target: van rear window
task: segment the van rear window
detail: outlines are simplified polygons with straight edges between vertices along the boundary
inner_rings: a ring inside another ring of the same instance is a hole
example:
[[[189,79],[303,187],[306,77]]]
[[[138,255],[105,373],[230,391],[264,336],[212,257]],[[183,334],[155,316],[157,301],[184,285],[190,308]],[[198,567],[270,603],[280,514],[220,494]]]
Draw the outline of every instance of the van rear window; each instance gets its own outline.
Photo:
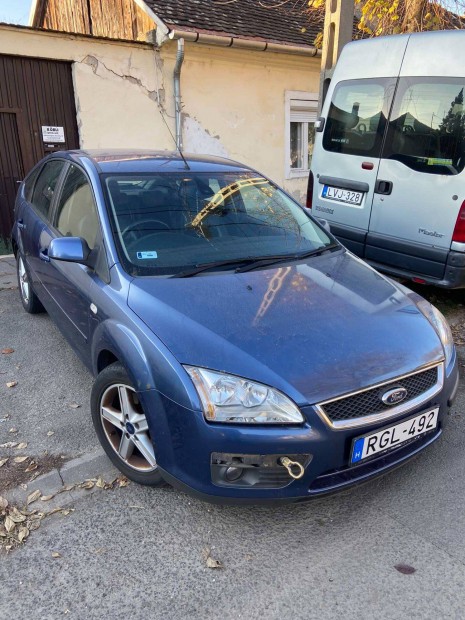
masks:
[[[417,171],[431,174],[452,175],[460,173],[465,165],[465,117],[464,98],[465,78],[400,78],[382,157],[394,159]]]
[[[339,82],[334,91],[323,138],[323,146],[326,150],[340,153],[364,156],[379,157],[388,114],[395,86],[395,79],[364,79]]]

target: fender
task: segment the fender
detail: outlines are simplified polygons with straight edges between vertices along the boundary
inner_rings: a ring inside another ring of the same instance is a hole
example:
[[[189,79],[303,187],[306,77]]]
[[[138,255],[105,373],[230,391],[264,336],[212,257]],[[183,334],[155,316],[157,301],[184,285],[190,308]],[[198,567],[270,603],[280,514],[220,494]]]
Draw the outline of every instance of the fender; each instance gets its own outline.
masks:
[[[190,377],[170,351],[151,331],[149,335],[143,330],[138,330],[138,334],[119,321],[108,319],[99,323],[93,335],[91,348],[92,370],[94,376],[98,376],[98,360],[101,352],[107,350],[117,357],[125,367],[132,381],[138,392],[156,390],[180,406],[193,410],[202,411],[199,399]]]

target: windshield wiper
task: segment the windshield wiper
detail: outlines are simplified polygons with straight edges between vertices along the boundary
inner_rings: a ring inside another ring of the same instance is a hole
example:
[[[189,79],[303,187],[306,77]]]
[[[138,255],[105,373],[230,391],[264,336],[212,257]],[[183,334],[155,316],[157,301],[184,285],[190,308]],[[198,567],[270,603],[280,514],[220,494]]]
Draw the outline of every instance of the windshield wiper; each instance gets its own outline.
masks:
[[[340,248],[340,244],[332,244],[321,248],[320,248],[296,254],[292,255],[293,254],[270,256],[264,257],[253,261],[241,267],[239,267],[234,271],[237,273],[242,273],[261,267],[275,264],[276,263],[297,260],[320,255],[327,251],[330,251],[336,248]]]
[[[248,263],[256,261],[256,258],[248,257],[250,258],[234,259],[228,259],[201,264],[194,265],[192,268],[181,271],[169,277],[173,278],[180,278],[191,277],[208,270],[218,267]]]
[[[182,278],[191,277],[217,267],[241,265],[235,269],[235,273],[240,273],[255,269],[261,266],[265,266],[280,262],[297,260],[298,259],[304,259],[311,256],[319,255],[328,250],[341,247],[337,244],[333,244],[321,248],[297,254],[282,254],[265,256],[261,258],[253,257],[249,257],[233,259],[228,259],[195,265],[191,268],[185,270],[172,275],[171,278]]]

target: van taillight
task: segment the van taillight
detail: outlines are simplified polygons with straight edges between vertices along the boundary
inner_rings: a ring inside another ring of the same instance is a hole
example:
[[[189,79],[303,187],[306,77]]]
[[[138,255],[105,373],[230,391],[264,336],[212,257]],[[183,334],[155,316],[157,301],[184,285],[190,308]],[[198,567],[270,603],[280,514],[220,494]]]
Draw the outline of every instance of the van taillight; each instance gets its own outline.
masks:
[[[465,201],[463,201],[458,214],[452,237],[452,241],[456,242],[465,243]]]
[[[307,192],[306,206],[308,209],[312,209],[313,196],[314,182],[314,176],[312,171],[310,171],[309,176]]]

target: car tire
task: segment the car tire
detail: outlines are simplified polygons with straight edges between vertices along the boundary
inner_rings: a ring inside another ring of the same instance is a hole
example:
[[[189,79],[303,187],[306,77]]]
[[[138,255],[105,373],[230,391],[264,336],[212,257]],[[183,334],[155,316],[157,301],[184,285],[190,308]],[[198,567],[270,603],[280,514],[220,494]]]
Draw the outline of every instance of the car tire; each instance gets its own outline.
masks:
[[[18,252],[16,261],[17,269],[17,277],[20,296],[23,308],[27,312],[31,314],[37,314],[45,311],[43,306],[39,299],[33,290],[29,275],[26,266],[24,259],[19,251]]]
[[[147,421],[135,389],[123,365],[116,361],[100,372],[93,386],[91,396],[91,411],[94,427],[98,437],[107,455],[117,468],[129,479],[142,485],[157,487],[166,485],[156,463],[155,453]]]

